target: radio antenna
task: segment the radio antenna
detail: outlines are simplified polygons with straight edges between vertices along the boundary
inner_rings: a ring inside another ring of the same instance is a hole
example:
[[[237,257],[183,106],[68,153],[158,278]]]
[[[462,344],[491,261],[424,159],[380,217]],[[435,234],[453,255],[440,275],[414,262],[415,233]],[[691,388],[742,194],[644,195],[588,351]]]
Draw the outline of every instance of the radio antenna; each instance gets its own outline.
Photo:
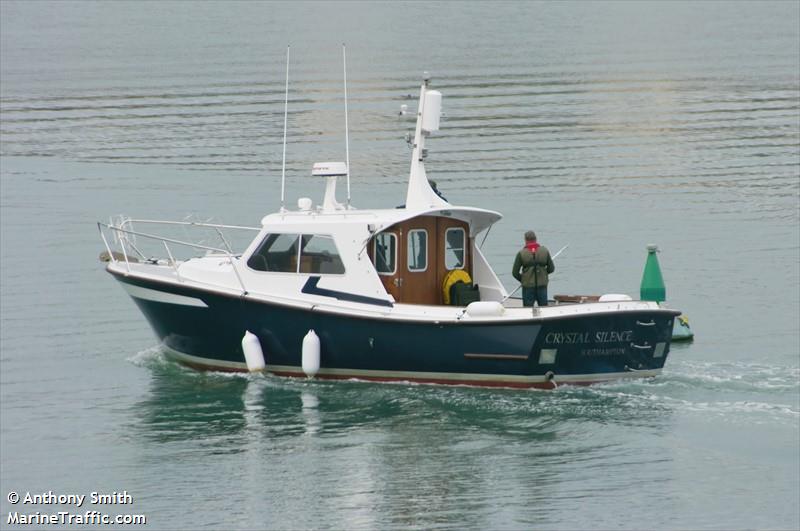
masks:
[[[350,175],[349,152],[349,136],[348,115],[347,92],[346,60],[346,48],[344,42],[342,46],[343,56],[343,68],[344,90],[345,115],[346,153],[346,162],[347,194],[346,208],[349,209],[351,200],[350,185]]]
[[[281,212],[285,212],[285,174],[286,152],[287,129],[288,115],[288,96],[289,74],[290,45],[287,45],[286,74],[285,91],[284,129],[283,142],[282,178],[281,183]]]

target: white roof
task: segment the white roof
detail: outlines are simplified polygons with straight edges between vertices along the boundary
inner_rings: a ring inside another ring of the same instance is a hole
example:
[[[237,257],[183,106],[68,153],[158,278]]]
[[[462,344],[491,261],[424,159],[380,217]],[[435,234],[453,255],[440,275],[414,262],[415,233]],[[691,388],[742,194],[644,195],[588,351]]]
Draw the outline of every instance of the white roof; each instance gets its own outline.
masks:
[[[395,209],[368,209],[362,210],[356,209],[331,211],[327,210],[287,211],[270,214],[264,217],[261,222],[263,227],[270,227],[273,231],[277,227],[301,226],[305,228],[310,225],[319,224],[329,225],[334,224],[372,225],[369,232],[378,233],[400,222],[416,217],[425,215],[447,217],[460,220],[470,224],[470,236],[475,236],[501,219],[502,215],[494,211],[479,208],[447,205],[420,209],[399,208]]]

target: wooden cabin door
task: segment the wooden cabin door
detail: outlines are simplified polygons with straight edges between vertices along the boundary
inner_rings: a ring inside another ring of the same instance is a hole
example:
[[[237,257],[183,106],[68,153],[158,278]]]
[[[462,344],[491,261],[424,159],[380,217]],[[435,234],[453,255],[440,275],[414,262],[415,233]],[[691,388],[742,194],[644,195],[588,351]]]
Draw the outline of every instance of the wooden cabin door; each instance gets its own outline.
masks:
[[[369,255],[387,292],[392,295],[397,302],[401,302],[403,298],[403,282],[401,260],[400,252],[402,248],[402,230],[396,226],[391,229],[377,234],[373,239],[368,249]]]
[[[415,304],[443,305],[443,296],[442,287],[445,276],[453,269],[464,269],[471,273],[469,245],[469,228],[465,222],[448,218],[428,216],[421,216],[397,224],[390,229],[376,235],[368,248],[369,255],[374,264],[384,286],[397,302]]]
[[[450,218],[438,217],[436,221],[437,244],[436,251],[437,255],[436,259],[438,264],[436,281],[440,294],[439,304],[443,303],[443,297],[442,288],[445,276],[455,269],[463,269],[472,276],[470,244],[469,239],[469,227],[467,223]]]
[[[402,260],[399,269],[402,273],[402,301],[406,303],[435,305],[441,303],[440,289],[436,283],[438,268],[436,257],[437,241],[436,218],[429,216],[424,216],[405,221],[401,225],[401,244],[402,248],[399,254]]]

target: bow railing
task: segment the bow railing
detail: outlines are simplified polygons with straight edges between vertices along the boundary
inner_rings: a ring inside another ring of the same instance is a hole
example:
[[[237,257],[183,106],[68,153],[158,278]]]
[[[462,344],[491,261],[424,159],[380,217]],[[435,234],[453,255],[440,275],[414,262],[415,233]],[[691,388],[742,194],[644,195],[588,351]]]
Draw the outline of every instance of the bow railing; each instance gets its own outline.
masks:
[[[170,244],[192,249],[196,251],[204,251],[206,255],[213,253],[227,257],[244,294],[248,292],[239,272],[236,259],[242,254],[234,251],[229,239],[224,235],[223,230],[237,230],[258,232],[260,228],[254,227],[187,221],[171,221],[124,218],[117,224],[97,222],[97,226],[106,249],[108,256],[108,260],[115,263],[124,262],[127,272],[131,273],[131,262],[137,263],[141,261],[152,264],[169,264],[173,269],[178,280],[183,282],[178,266],[178,262],[173,253]],[[155,225],[188,228],[204,228],[213,230],[221,241],[222,247],[217,247],[210,245],[134,230],[134,224]],[[143,238],[149,241],[161,242],[167,255],[166,260],[147,256],[138,245],[137,238]],[[107,232],[111,232],[122,253],[115,252],[112,248],[107,237]]]

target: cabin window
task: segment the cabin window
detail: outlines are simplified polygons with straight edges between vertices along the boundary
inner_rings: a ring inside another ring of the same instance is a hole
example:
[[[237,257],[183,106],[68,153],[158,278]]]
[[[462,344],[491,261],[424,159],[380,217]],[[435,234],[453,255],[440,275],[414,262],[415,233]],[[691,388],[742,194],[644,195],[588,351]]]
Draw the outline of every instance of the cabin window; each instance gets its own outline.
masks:
[[[259,271],[282,272],[296,272],[298,247],[297,244],[298,238],[298,234],[269,234],[256,251],[248,260],[247,265],[252,269]]]
[[[379,233],[374,240],[374,253],[376,270],[379,274],[390,275],[394,274],[396,271],[397,239],[395,234],[391,233]]]
[[[333,238],[325,235],[302,235],[302,240],[298,234],[269,234],[256,251],[246,262],[251,269],[259,271],[293,273],[322,274],[343,274],[345,270]],[[297,246],[300,240],[302,245]]]
[[[410,272],[419,272],[427,270],[427,231],[423,229],[416,229],[408,231],[407,242],[407,267]]]
[[[445,266],[447,270],[464,269],[466,235],[464,228],[448,228],[445,233]]]
[[[326,274],[343,274],[345,270],[337,248],[332,237],[323,235],[302,235],[301,257],[299,268],[299,273]]]

